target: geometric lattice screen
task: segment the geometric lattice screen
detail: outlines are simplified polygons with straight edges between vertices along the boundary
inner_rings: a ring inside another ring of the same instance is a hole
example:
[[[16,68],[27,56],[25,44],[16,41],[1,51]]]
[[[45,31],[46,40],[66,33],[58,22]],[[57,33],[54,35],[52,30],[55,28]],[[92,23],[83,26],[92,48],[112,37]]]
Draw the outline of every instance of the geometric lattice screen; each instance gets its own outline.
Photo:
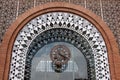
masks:
[[[11,63],[9,76],[9,80],[22,80],[24,79],[25,67],[27,54],[29,50],[29,48],[31,44],[36,38],[39,34],[40,35],[46,31],[48,31],[52,29],[64,29],[75,32],[76,33],[79,35],[81,35],[90,46],[92,50],[92,53],[91,53],[94,57],[94,59],[95,75],[94,75],[96,80],[110,80],[110,74],[108,60],[107,51],[105,43],[103,38],[102,37],[101,33],[97,30],[95,26],[87,20],[82,17],[78,16],[78,15],[66,12],[51,12],[39,16],[33,19],[27,23],[19,33],[14,43],[11,60]],[[76,38],[73,39],[76,40]]]

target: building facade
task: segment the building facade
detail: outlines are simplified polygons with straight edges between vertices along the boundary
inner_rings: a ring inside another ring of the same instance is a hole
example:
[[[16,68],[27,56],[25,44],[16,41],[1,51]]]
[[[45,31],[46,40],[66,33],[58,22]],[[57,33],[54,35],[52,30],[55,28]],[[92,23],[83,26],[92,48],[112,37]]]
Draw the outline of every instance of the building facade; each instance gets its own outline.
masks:
[[[56,1],[50,0],[19,0],[17,1],[12,0],[8,1],[1,1],[1,18],[0,22],[1,28],[0,27],[1,32],[1,36],[0,53],[1,53],[0,60],[0,79],[3,80],[47,80],[47,79],[52,80],[120,80],[120,69],[119,71],[120,63],[119,65],[120,60],[119,49],[120,49],[119,44],[119,30],[120,22],[119,24],[120,19],[119,17],[120,1],[100,0],[95,0],[97,1],[91,0],[60,0]]]

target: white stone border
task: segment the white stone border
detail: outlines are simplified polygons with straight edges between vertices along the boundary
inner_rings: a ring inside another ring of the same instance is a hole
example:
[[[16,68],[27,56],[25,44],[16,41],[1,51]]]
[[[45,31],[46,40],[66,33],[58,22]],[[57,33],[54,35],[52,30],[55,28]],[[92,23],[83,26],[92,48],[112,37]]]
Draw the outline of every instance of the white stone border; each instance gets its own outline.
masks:
[[[74,14],[63,12],[53,12],[45,14],[44,14],[35,18],[26,24],[22,30],[21,30],[16,39],[14,44],[13,49],[11,61],[11,65],[10,70],[9,80],[24,80],[25,61],[26,56],[28,49],[28,48],[31,43],[36,37],[38,35],[47,30],[54,28],[64,28],[72,30],[78,33],[84,37],[88,42],[93,50],[94,57],[95,63],[96,80],[110,80],[110,74],[108,60],[107,51],[106,46],[101,34],[95,27],[95,26],[85,19],[81,17]],[[61,27],[59,26],[54,27],[56,26],[51,27],[53,23],[53,25],[59,25],[60,22],[62,24]],[[69,25],[69,27],[63,26],[65,25]],[[83,34],[84,33],[86,34]]]

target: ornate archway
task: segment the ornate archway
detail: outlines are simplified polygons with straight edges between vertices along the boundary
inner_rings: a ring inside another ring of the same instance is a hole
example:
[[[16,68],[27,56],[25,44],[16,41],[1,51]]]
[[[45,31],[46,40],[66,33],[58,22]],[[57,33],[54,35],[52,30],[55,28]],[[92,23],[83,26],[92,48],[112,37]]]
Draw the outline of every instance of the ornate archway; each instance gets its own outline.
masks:
[[[104,80],[112,79],[112,77],[110,77],[110,73],[114,74],[113,66],[109,65],[109,63],[108,63],[108,54],[111,57],[112,53],[118,53],[118,49],[117,46],[113,36],[108,27],[107,28],[103,21],[103,22],[96,16],[94,14],[87,10],[75,5],[66,3],[50,3],[42,6],[38,6],[38,7],[34,8],[32,10],[30,10],[18,18],[11,28],[8,30],[2,44],[1,50],[6,50],[3,52],[4,54],[8,54],[7,58],[5,59],[8,60],[10,62],[6,63],[6,67],[5,73],[4,73],[5,78],[4,78],[6,80],[8,78],[14,80],[16,79],[19,80],[24,79],[26,74],[30,74],[25,72],[25,69],[30,69],[30,67],[27,67],[25,65],[30,62],[28,62],[26,63],[26,61],[30,61],[26,59],[29,59],[29,56],[34,55],[33,50],[32,53],[29,52],[29,50],[33,49],[35,46],[31,46],[32,43],[33,45],[38,44],[40,42],[40,45],[43,44],[42,46],[37,46],[37,47],[35,51],[36,51],[46,44],[49,43],[46,39],[50,39],[50,42],[55,42],[55,36],[56,36],[56,41],[68,42],[76,46],[78,48],[84,53],[90,65],[88,67],[90,72],[88,75],[90,75],[90,76],[88,76],[91,79]],[[39,41],[37,40],[39,35],[40,38],[42,34],[49,33],[49,31],[51,32],[53,30],[54,33],[56,31],[56,34],[58,29],[58,35],[55,35],[51,33],[52,35],[46,35],[46,37],[49,37],[49,38],[44,38],[44,37],[38,39],[42,39],[42,41]],[[64,35],[63,34],[60,36],[60,34],[59,33],[61,33],[65,31],[69,33],[66,33],[66,34],[70,34],[70,32],[75,34],[72,34],[73,36],[72,38],[71,35]],[[113,59],[109,58],[109,62],[112,63]],[[6,48],[5,44],[9,44]],[[68,41],[65,41],[65,38],[68,39]],[[87,58],[87,55],[92,56]],[[94,62],[94,65],[90,63]],[[9,67],[9,64],[12,64],[10,65],[10,69],[8,67]],[[89,51],[89,48],[92,52]],[[53,4],[56,4],[56,5],[53,5]],[[62,32],[59,32],[59,31],[62,31]],[[108,36],[108,35],[111,35],[111,36]],[[51,37],[54,37],[53,39]],[[109,70],[109,67],[110,67],[110,70]],[[10,58],[10,56],[12,57]],[[31,60],[32,58],[30,58]],[[11,62],[9,60],[11,60]],[[92,71],[91,69],[93,69]],[[11,71],[9,72],[9,70]],[[26,73],[26,74],[23,73]],[[9,74],[9,76],[8,75]]]

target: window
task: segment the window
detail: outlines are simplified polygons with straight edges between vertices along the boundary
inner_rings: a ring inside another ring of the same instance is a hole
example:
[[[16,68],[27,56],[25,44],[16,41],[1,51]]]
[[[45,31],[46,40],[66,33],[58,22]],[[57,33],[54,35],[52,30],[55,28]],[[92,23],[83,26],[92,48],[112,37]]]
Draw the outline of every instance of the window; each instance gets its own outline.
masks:
[[[88,78],[87,69],[87,64],[86,60],[84,56],[79,49],[78,49],[72,45],[64,42],[54,42],[56,43],[51,43],[47,45],[46,45],[39,50],[34,57],[32,61],[31,75],[31,79],[29,80],[83,80]],[[66,67],[63,72],[57,73],[59,72],[55,72],[54,68],[52,66],[52,60],[50,58],[50,52],[52,48],[56,45],[60,45],[58,44],[62,45],[60,44],[67,46],[69,49],[71,54],[71,58],[70,59],[66,65],[65,67]]]

